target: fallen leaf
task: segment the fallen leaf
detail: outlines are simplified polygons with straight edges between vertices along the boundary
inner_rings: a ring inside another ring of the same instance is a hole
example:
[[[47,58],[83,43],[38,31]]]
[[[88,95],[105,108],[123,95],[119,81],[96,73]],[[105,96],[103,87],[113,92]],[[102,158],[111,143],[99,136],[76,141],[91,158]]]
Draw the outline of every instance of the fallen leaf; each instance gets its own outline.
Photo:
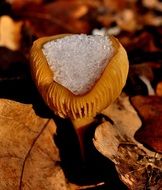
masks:
[[[143,52],[147,52],[145,53],[151,52],[155,52],[161,50],[157,47],[156,42],[157,41],[158,41],[161,39],[159,38],[160,32],[157,32],[155,28],[154,31],[151,31],[152,28],[148,29],[147,28],[144,30],[139,30],[138,33],[127,33],[127,34],[123,32],[123,34],[120,34],[118,37],[123,45],[126,49],[127,51],[131,53],[131,51],[141,50]],[[137,53],[137,57],[139,57],[138,55]]]
[[[21,8],[17,14],[25,20],[26,27],[28,27],[32,33],[38,37],[43,36],[51,35],[70,32],[71,33],[86,33],[90,31],[90,26],[87,21],[87,20],[83,19],[82,17],[86,15],[88,11],[88,7],[82,3],[78,1],[71,1],[67,3],[67,1],[58,1],[47,4],[41,5],[35,5],[27,6],[22,9]],[[45,28],[45,30],[42,29]]]
[[[143,6],[149,8],[149,9],[153,9],[157,10],[162,11],[162,3],[158,0],[152,0],[146,1],[148,0],[142,0],[142,2]]]
[[[136,132],[135,137],[138,141],[146,145],[152,149],[157,152],[162,153],[162,124],[161,126],[162,120],[162,97],[154,96],[136,96],[131,98],[132,103],[138,112],[141,117],[143,121],[143,126]]]
[[[154,62],[143,62],[145,63],[135,64],[130,64],[129,72],[126,85],[125,88],[126,93],[132,96],[139,95],[153,95],[155,94],[152,83],[155,81],[159,80],[159,78],[155,71],[156,70],[161,68],[160,63]]]
[[[162,155],[155,152],[151,151],[146,148],[140,143],[135,140],[134,136],[135,132],[139,129],[141,125],[141,121],[137,114],[137,113],[130,103],[130,102],[127,96],[121,96],[115,103],[111,105],[102,112],[113,121],[109,122],[108,121],[103,123],[96,128],[94,139],[94,144],[98,151],[115,163],[116,168],[120,178],[127,186],[130,189],[159,189],[162,185],[162,165],[161,158],[162,160]]]
[[[0,46],[4,46],[12,50],[18,50],[20,48],[21,42],[21,35],[22,21],[15,21],[10,17],[5,15],[0,17]]]
[[[11,5],[13,8],[14,9],[18,10],[19,9],[30,4],[30,3],[35,4],[41,4],[43,0],[22,0],[24,1],[20,0],[6,0],[7,3],[11,4]]]
[[[144,21],[145,25],[160,26],[162,25],[162,16],[155,16],[157,15],[150,13],[146,13],[148,14],[145,14],[143,18],[143,23]]]
[[[62,170],[60,166],[60,162],[59,153],[57,148],[54,142],[53,137],[56,131],[56,126],[52,119],[48,119],[39,117],[33,110],[32,105],[28,104],[24,104],[4,99],[0,99],[0,143],[1,147],[0,152],[0,189],[7,190],[31,189],[44,190],[46,189],[51,190],[66,190],[68,189],[64,175]]]
[[[144,76],[150,80],[148,81],[152,81],[154,78],[155,77],[154,74],[153,70],[157,68],[160,68],[160,64],[156,63],[151,63],[147,62],[149,63],[134,64],[130,66],[131,71],[130,71],[133,75],[133,73],[138,75],[139,76]]]
[[[162,98],[162,81],[158,83],[156,87],[156,94],[157,96],[161,96]]]
[[[118,15],[116,21],[118,25],[122,30],[132,32],[136,30],[139,30],[137,29],[141,27],[140,26],[137,22],[136,15],[132,9],[126,9],[124,10],[120,13]]]
[[[110,0],[103,0],[103,5],[110,10],[116,11],[120,11],[124,9],[128,6],[128,4],[127,0],[121,0],[123,1],[119,0],[112,1]]]

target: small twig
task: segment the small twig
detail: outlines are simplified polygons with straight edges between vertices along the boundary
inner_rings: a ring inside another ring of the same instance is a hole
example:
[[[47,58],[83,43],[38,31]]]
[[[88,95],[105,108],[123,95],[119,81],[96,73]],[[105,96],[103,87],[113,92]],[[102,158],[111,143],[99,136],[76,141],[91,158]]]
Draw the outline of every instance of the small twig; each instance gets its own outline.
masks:
[[[101,183],[91,185],[87,185],[82,187],[79,187],[78,190],[84,190],[84,189],[97,187],[105,185],[105,182],[99,182]]]

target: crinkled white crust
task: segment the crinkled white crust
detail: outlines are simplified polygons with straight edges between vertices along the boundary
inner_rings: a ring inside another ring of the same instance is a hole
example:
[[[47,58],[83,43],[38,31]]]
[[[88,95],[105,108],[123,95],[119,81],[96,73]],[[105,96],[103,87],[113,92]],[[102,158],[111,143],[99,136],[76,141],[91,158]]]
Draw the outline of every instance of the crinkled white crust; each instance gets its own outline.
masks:
[[[60,39],[51,41],[44,44],[42,50],[46,58],[50,68],[54,74],[53,80],[70,90],[73,94],[77,95],[81,95],[89,91],[95,83],[100,77],[107,64],[113,55],[114,51],[111,40],[107,36],[89,35],[82,34],[80,35],[70,35]]]

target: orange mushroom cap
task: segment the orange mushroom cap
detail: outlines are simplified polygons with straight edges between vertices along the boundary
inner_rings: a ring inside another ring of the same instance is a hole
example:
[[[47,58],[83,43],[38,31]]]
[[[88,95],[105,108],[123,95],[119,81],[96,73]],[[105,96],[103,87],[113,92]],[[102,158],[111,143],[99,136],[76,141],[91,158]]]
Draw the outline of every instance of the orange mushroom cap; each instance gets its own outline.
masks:
[[[33,78],[43,98],[46,103],[54,113],[64,118],[69,117],[75,120],[79,118],[93,117],[102,110],[106,107],[110,105],[120,94],[126,82],[126,77],[127,79],[129,65],[126,51],[116,38],[111,36],[110,39],[114,48],[114,54],[111,59],[108,63],[99,79],[95,83],[89,91],[82,95],[76,95],[63,86],[53,80],[53,76],[54,74],[51,70],[49,66],[46,58],[42,50],[44,44],[50,41],[59,39],[71,34],[64,34],[48,37],[44,37],[37,40],[34,43],[31,50],[31,54],[30,58],[31,62],[31,70]]]

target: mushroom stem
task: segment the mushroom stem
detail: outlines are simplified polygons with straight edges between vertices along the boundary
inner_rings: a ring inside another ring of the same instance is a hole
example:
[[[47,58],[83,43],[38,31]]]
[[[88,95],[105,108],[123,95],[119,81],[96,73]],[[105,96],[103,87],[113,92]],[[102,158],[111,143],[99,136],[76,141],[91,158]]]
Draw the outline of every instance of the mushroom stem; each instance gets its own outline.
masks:
[[[80,151],[81,157],[83,160],[83,162],[86,158],[85,142],[85,138],[86,132],[89,127],[94,121],[95,119],[92,117],[87,117],[85,118],[80,118],[73,120],[72,121],[74,128],[75,129],[78,140],[79,145],[80,147]]]

